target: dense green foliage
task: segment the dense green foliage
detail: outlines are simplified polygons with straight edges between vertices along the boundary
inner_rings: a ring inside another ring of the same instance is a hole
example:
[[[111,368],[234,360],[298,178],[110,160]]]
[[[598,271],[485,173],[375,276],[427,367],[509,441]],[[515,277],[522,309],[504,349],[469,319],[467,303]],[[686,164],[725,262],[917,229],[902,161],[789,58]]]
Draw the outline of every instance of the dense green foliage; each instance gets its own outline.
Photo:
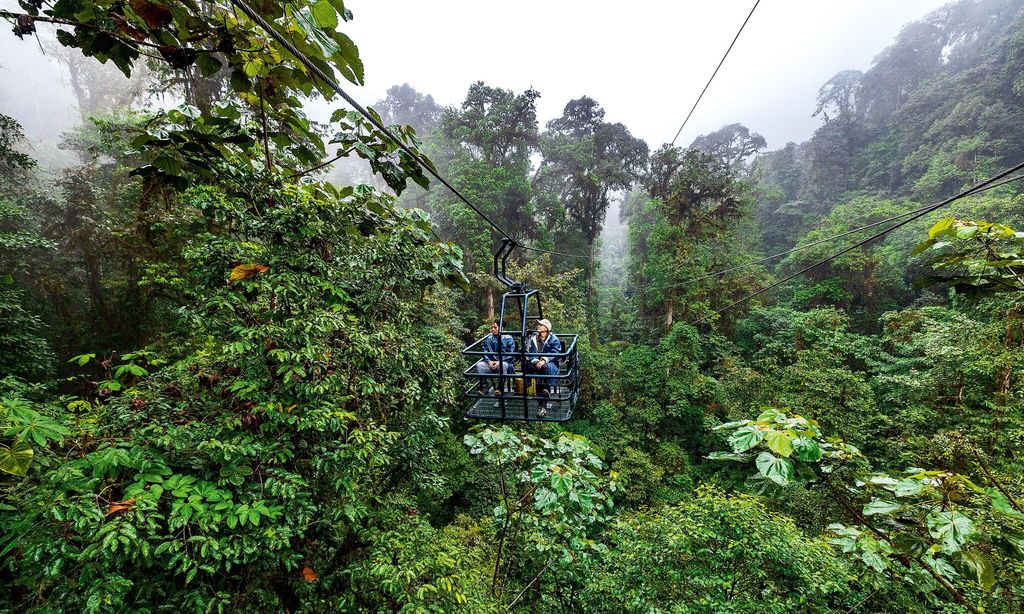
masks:
[[[539,127],[535,92],[475,83],[458,106],[444,108],[407,85],[392,87],[373,112],[519,239],[586,257],[515,254],[510,274],[541,291],[556,332],[578,332],[583,375],[577,418],[568,424],[469,425],[461,419],[461,349],[493,317],[501,287],[488,272],[500,235],[428,178],[423,168],[360,115],[338,108],[323,126],[303,115],[303,98],[335,95],[227,2],[26,1],[9,17],[23,34],[55,26],[86,118],[60,145],[78,161],[59,171],[33,160],[18,122],[0,113],[0,611],[579,612],[1016,612],[1024,610],[1024,343],[1021,187],[1015,182],[958,201],[740,305],[731,303],[868,235],[836,236],[946,197],[1023,159],[1024,5],[1020,0],[962,0],[907,26],[866,72],[842,71],[821,87],[817,112],[823,123],[809,141],[768,152],[762,136],[737,123],[700,137],[689,148],[650,148],[584,95],[567,103],[561,117]],[[357,49],[341,30],[352,16],[340,0],[252,3],[318,65],[357,84],[365,71]],[[83,56],[116,66],[139,86],[171,92],[183,105],[104,108],[112,82],[81,64]]]
[[[842,593],[849,578],[843,565],[827,544],[805,537],[792,521],[773,513],[755,499],[746,495],[726,496],[712,489],[700,489],[686,502],[631,513],[620,518],[609,532],[610,552],[585,590],[583,601],[591,612],[803,612],[828,611],[834,598]]]

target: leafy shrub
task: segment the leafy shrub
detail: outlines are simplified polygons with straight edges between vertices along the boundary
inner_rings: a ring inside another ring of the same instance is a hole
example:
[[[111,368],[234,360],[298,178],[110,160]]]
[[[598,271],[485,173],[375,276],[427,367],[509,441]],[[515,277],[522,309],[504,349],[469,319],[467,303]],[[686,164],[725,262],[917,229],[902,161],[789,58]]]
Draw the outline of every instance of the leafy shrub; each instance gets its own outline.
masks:
[[[595,568],[581,599],[586,612],[826,612],[844,593],[849,573],[826,543],[805,537],[791,521],[768,511],[760,501],[747,495],[728,495],[704,486],[687,502],[624,515],[608,530],[609,553]]]
[[[627,447],[622,457],[615,461],[612,469],[617,472],[621,485],[622,494],[621,498],[628,504],[637,505],[650,503],[656,494],[661,484],[665,472],[662,468],[653,463],[649,455],[635,448]]]
[[[243,185],[251,194],[243,199],[206,187],[188,193],[190,204],[208,220],[211,231],[195,237],[186,248],[186,304],[182,311],[190,333],[163,350],[124,355],[120,366],[104,363],[105,378],[87,399],[35,408],[4,401],[6,434],[43,448],[23,480],[3,482],[2,537],[3,566],[11,579],[12,602],[56,612],[164,609],[241,609],[333,611],[352,601],[346,584],[332,581],[357,558],[385,547],[397,518],[414,512],[418,495],[445,489],[434,441],[447,427],[445,418],[456,391],[451,365],[456,340],[431,324],[448,305],[427,287],[459,278],[459,254],[447,246],[427,241],[429,225],[417,212],[392,209],[392,200],[370,191],[320,189],[316,184],[269,190],[257,182]],[[460,564],[443,563],[450,548],[436,551],[439,560],[428,564],[414,557],[415,577],[403,580],[411,587],[439,586],[454,601],[467,594],[451,577]],[[430,528],[414,521],[408,535],[412,550]],[[385,608],[396,585],[382,584],[383,597],[368,609]],[[388,574],[358,565],[346,574]]]

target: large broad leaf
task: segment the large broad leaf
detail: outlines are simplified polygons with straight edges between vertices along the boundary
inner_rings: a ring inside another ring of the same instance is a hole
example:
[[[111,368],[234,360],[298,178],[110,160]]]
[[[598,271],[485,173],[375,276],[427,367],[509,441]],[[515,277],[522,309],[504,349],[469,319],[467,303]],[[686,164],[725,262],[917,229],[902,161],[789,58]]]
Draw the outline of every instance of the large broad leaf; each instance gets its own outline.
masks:
[[[917,557],[922,555],[927,551],[928,545],[924,540],[914,535],[907,533],[900,533],[893,538],[893,547],[896,552]]]
[[[773,408],[765,408],[762,412],[756,419],[757,422],[769,422],[774,421],[781,416],[785,415],[777,409]]]
[[[796,434],[788,430],[781,431],[773,430],[768,432],[765,437],[768,446],[771,451],[783,457],[788,457],[792,455],[794,450],[793,440]]]
[[[994,509],[999,512],[1010,517],[1020,520],[1024,520],[1024,514],[1017,510],[1001,492],[994,488],[985,488],[984,492],[990,497]]]
[[[956,235],[958,239],[967,239],[973,237],[980,229],[976,226],[962,226],[956,229]]]
[[[1001,536],[1005,541],[1008,547],[1007,549],[1012,556],[1024,560],[1024,532],[1015,531],[1011,529],[1007,529],[1002,532]]]
[[[952,228],[955,220],[954,218],[949,217],[938,220],[928,232],[930,238],[934,238]]]
[[[989,558],[984,554],[975,550],[963,552],[960,561],[962,565],[975,579],[985,590],[990,590],[996,581],[993,564]]]
[[[739,429],[730,436],[729,442],[735,453],[740,453],[752,448],[762,441],[766,433],[754,425],[749,425]]]
[[[338,26],[338,15],[334,6],[327,0],[320,0],[311,7],[312,15],[315,20],[318,27],[325,30],[335,30]]]
[[[900,479],[894,486],[892,490],[897,497],[903,497],[912,496],[918,494],[925,489],[926,485],[922,480],[916,479]]]
[[[931,238],[916,245],[911,252],[911,255],[914,256],[918,255],[934,245],[938,241],[934,238]]]
[[[944,577],[950,580],[953,580],[959,577],[959,574],[950,562],[943,558],[934,558],[930,556],[925,556],[921,558],[935,571]]]
[[[894,486],[897,484],[897,480],[889,476],[883,474],[873,476],[868,479],[868,483],[875,485],[879,485],[888,487],[890,486]]]
[[[864,515],[888,514],[901,508],[900,504],[894,502],[876,499],[873,499],[870,503],[866,504],[862,510]]]
[[[932,537],[938,540],[941,548],[944,552],[951,553],[957,552],[975,530],[973,520],[957,512],[951,511],[949,512],[938,512],[930,514],[927,518],[927,526]]]
[[[557,471],[552,473],[550,480],[551,486],[555,492],[562,496],[567,495],[570,489],[571,483],[571,479],[566,475]]]
[[[881,556],[879,553],[868,550],[865,550],[860,553],[861,560],[868,566],[875,570],[876,572],[883,573],[889,566],[885,557]]]
[[[781,486],[787,485],[791,480],[793,476],[794,468],[792,462],[786,459],[779,458],[768,452],[762,452],[756,459],[756,465],[760,474]]]
[[[801,461],[808,462],[818,462],[822,457],[822,451],[816,440],[803,436],[799,436],[792,441],[795,454],[795,458]]]
[[[742,461],[749,461],[752,456],[752,452],[751,454],[734,453],[730,452],[717,451],[708,454],[706,458],[710,460],[719,460]]]
[[[729,422],[716,426],[711,429],[715,431],[726,430],[731,430],[748,424],[751,422],[748,420],[740,420],[736,421]]]
[[[31,441],[42,447],[50,440],[60,440],[69,435],[70,431],[58,422],[33,410],[25,403],[19,400],[5,399],[3,404],[7,409],[10,426],[3,431],[3,435],[15,437],[20,441]]]
[[[33,450],[28,443],[21,441],[17,441],[9,448],[0,445],[0,471],[15,475],[22,476],[26,474],[33,458]]]

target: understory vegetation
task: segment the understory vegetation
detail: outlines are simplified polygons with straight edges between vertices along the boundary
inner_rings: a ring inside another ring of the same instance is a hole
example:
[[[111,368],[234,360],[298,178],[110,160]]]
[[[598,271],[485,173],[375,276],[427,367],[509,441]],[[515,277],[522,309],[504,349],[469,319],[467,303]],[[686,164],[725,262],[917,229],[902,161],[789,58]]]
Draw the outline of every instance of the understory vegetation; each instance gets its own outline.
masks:
[[[821,87],[816,109],[822,123],[809,140],[768,152],[764,138],[742,124],[730,124],[683,147],[649,146],[585,95],[567,102],[562,115],[540,126],[534,89],[519,92],[478,81],[458,105],[445,107],[407,85],[395,86],[370,110],[407,149],[339,99],[333,90],[228,1],[63,0],[0,11],[27,46],[37,34],[56,50],[75,88],[83,121],[58,146],[74,163],[53,164],[29,147],[22,126],[0,108],[0,612],[63,612],[1019,612],[1024,610],[1024,197],[1020,181],[990,185],[754,296],[750,296],[907,217],[841,238],[835,236],[947,199],[1024,160],[1024,1],[959,0],[904,28],[867,71],[841,71]],[[502,235],[429,175],[419,156],[521,240],[556,253],[515,253],[509,272],[541,293],[556,332],[579,332],[581,399],[571,422],[487,424],[464,420],[462,347],[485,333],[505,289],[490,272]],[[299,50],[336,79],[362,85],[365,65],[345,26],[352,16],[341,0],[251,3]],[[327,123],[312,121],[302,109],[309,98],[323,98],[336,109]],[[153,95],[125,101],[128,86]]]

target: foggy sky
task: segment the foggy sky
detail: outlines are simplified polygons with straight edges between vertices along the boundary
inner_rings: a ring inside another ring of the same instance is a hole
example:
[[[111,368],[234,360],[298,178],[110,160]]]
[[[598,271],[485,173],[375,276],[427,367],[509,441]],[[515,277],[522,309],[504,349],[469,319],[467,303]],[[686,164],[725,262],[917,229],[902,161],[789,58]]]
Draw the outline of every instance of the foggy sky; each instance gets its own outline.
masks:
[[[460,104],[470,84],[481,79],[492,85],[521,90],[532,86],[543,94],[537,107],[542,125],[560,114],[567,100],[587,94],[606,107],[608,120],[623,123],[653,148],[670,141],[751,8],[754,0],[688,1],[524,0],[515,3],[462,0],[429,3],[412,0],[348,0],[356,19],[344,27],[359,46],[367,67],[366,86],[358,97],[367,103],[379,99],[391,84],[407,82],[445,104]],[[763,0],[676,144],[687,146],[695,137],[728,123],[741,122],[765,136],[771,149],[781,147],[789,140],[804,141],[821,122],[813,114],[818,87],[841,69],[868,69],[872,58],[891,42],[902,26],[947,3],[943,0]]]
[[[641,0],[628,4],[599,0],[525,0],[515,3],[448,0],[432,4],[413,0],[348,0],[356,20],[342,26],[359,47],[366,66],[366,87],[346,86],[357,99],[368,105],[381,98],[389,86],[406,82],[445,105],[460,104],[470,84],[478,80],[519,91],[532,87],[542,92],[537,106],[541,125],[558,116],[569,99],[589,94],[607,109],[607,120],[623,123],[653,147],[670,140],[753,3],[748,0],[664,2]],[[738,121],[766,136],[770,149],[808,138],[821,121],[811,117],[818,87],[843,68],[868,69],[872,58],[892,41],[903,25],[946,3],[941,0],[763,0],[677,144],[688,145],[695,136]],[[6,25],[0,28],[0,111],[17,118],[32,138],[54,139],[79,119],[69,87],[56,64],[41,55],[35,39],[17,40]],[[322,102],[310,105],[310,114],[325,119],[328,109]],[[15,0],[0,0],[0,7],[18,11]]]
[[[20,122],[32,145],[30,153],[45,165],[59,164],[53,156],[63,157],[66,163],[70,159],[56,152],[55,145],[61,135],[80,121],[76,101],[67,79],[66,72],[56,61],[41,53],[39,44],[32,36],[21,40],[14,36],[8,23],[4,21],[0,25],[0,112],[13,117]],[[0,9],[22,12],[14,0],[0,0]],[[40,28],[49,28],[41,23]]]

